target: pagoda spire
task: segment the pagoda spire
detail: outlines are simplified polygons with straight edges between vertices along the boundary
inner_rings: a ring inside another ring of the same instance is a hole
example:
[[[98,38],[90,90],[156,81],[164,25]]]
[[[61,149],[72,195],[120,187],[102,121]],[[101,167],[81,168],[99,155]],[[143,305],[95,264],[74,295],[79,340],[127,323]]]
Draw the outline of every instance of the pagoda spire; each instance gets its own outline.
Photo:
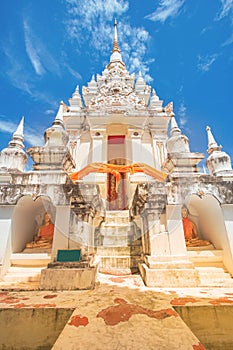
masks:
[[[123,63],[122,60],[122,58],[118,44],[118,40],[117,27],[117,22],[115,18],[114,25],[114,36],[113,45],[112,54],[110,58],[110,63],[119,61]]]
[[[216,141],[213,135],[210,127],[208,126],[206,127],[208,142],[208,148],[207,152],[210,154],[214,151],[220,151],[222,147],[221,145],[219,146]]]
[[[24,149],[24,143],[23,145],[24,137],[24,116],[23,116],[17,128],[12,137],[12,140],[9,142],[8,147],[13,148],[18,147],[16,148]]]
[[[120,52],[120,50],[118,45],[118,41],[117,26],[117,22],[115,18],[114,23],[114,37],[113,46],[112,53],[116,52]]]
[[[60,103],[57,114],[55,118],[54,122],[58,122],[58,121],[63,123],[63,118],[64,102],[62,101],[60,101]]]
[[[181,134],[181,132],[180,128],[179,128],[176,120],[175,117],[173,117],[171,118],[170,131],[170,136],[176,135],[177,134]]]
[[[232,176],[233,173],[231,163],[231,159],[229,155],[225,152],[221,150],[222,146],[217,144],[217,143],[213,135],[209,126],[206,127],[208,142],[208,148],[207,152],[209,153],[209,156],[206,161],[206,164],[210,174],[217,176]]]
[[[17,171],[23,172],[28,158],[24,150],[24,118],[23,116],[7,147],[3,149],[0,153],[0,172]]]
[[[24,116],[23,116],[15,132],[14,131],[14,136],[22,136],[20,137],[24,138]]]

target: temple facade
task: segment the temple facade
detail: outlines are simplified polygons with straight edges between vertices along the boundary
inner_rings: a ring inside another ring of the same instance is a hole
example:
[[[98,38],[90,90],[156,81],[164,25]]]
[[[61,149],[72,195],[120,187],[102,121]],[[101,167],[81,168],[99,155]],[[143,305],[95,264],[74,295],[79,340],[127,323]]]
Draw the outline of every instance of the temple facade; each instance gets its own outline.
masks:
[[[141,74],[130,74],[124,64],[118,44],[117,27],[115,22],[113,47],[109,62],[101,74],[94,75],[81,92],[78,85],[67,103],[61,102],[53,123],[44,133],[44,145],[24,149],[23,118],[7,147],[0,152],[0,277],[4,280],[16,256],[25,256],[30,262],[30,255],[48,253],[49,261],[55,261],[59,250],[81,250],[81,260],[87,261],[94,256],[99,258],[99,272],[122,274],[139,272],[146,286],[195,286],[231,283],[233,271],[233,174],[230,158],[217,143],[209,127],[206,128],[208,143],[207,173],[201,173],[198,164],[204,157],[204,153],[195,153],[190,150],[188,137],[183,134],[176,121],[172,102],[165,106],[154,89],[146,83]],[[47,212],[54,226],[53,239],[48,246],[46,241],[30,246],[29,242],[35,242],[36,231],[44,225],[43,219]],[[207,271],[210,266],[222,268],[222,274],[210,276]],[[29,157],[33,160],[32,170],[24,171]]]

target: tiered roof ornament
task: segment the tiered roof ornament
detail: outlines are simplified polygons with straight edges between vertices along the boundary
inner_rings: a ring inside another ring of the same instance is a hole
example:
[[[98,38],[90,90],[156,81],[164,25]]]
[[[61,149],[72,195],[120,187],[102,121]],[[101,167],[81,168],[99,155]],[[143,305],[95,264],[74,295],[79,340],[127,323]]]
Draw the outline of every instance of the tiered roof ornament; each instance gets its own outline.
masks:
[[[199,153],[190,152],[189,141],[188,137],[186,135],[182,134],[181,130],[178,125],[174,116],[171,118],[170,131],[170,136],[167,141],[166,145],[168,154],[167,153],[167,158],[164,163],[162,169],[175,174],[188,174],[195,173],[199,171],[197,164],[203,159],[204,155]],[[169,109],[169,105],[165,108]]]
[[[83,108],[82,99],[79,92],[79,86],[77,85],[75,90],[73,94],[72,93],[72,97],[69,100],[70,108],[71,112],[79,111],[79,110]]]
[[[114,25],[114,30],[113,47],[110,62],[105,68],[101,75],[97,75],[97,81],[92,76],[92,80],[89,82],[87,87],[83,87],[82,93],[87,110],[91,112],[103,110],[104,109],[107,113],[126,112],[133,110],[146,110],[150,96],[150,86],[148,86],[140,73],[135,85],[135,78],[134,74],[130,74],[127,70],[123,62],[118,43],[117,26],[116,19]]]
[[[2,170],[4,169],[9,171],[10,170],[18,171],[23,172],[27,162],[27,156],[24,150],[24,118],[23,116],[16,130],[13,135],[11,140],[6,148],[1,151],[0,158],[0,169]]]
[[[229,155],[223,151],[221,151],[222,147],[221,145],[218,145],[213,135],[209,126],[206,127],[208,142],[208,148],[207,152],[209,153],[209,157],[207,159],[206,164],[209,171],[212,175],[220,176],[224,176],[228,175],[232,176],[233,172],[231,164],[231,159]]]
[[[57,114],[55,118],[51,127],[46,130],[44,136],[45,142],[45,146],[66,146],[69,140],[69,138],[64,126],[63,116],[64,110],[64,104],[61,100],[60,105]]]

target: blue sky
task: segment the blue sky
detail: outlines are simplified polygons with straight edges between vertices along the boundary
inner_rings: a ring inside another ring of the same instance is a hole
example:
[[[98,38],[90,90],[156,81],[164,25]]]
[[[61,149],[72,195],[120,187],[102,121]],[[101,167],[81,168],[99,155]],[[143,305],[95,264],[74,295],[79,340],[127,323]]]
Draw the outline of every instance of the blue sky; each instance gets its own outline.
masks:
[[[118,19],[118,37],[123,59],[129,71],[137,74],[141,70],[148,83],[153,87],[164,104],[173,101],[177,121],[184,133],[189,137],[191,150],[202,152],[207,156],[207,138],[205,128],[209,124],[218,143],[222,145],[224,151],[233,156],[233,0],[64,0],[16,0],[10,1],[2,0],[0,18],[0,150],[7,145],[22,116],[25,115],[25,147],[42,144],[44,130],[51,125],[61,100],[67,103],[77,85],[82,86],[87,84],[93,74],[101,73],[108,62],[111,54],[114,18]]]

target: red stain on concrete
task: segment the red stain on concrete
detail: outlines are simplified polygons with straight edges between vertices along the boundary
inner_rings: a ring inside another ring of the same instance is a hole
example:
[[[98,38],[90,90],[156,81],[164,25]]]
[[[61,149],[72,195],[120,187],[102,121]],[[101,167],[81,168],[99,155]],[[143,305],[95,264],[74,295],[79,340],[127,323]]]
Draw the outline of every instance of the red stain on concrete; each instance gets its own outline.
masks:
[[[77,315],[73,315],[69,323],[68,324],[68,325],[72,325],[76,327],[82,326],[86,327],[89,322],[87,317],[85,316]]]
[[[228,304],[233,304],[233,300],[231,299],[226,298],[228,297],[223,297],[209,301],[209,304],[215,305],[219,305],[227,303]]]
[[[9,296],[5,298],[1,300],[0,299],[0,303],[11,304],[12,304],[20,302],[20,299],[13,297]]]
[[[141,283],[136,279],[133,280],[134,285],[138,287],[141,286]]]
[[[18,309],[27,307],[29,305],[27,305],[23,303],[21,303],[14,305],[13,308]]]
[[[56,307],[56,304],[34,304],[32,305],[28,305],[28,306],[36,308],[40,308],[53,307],[53,308]]]
[[[42,298],[47,299],[51,299],[57,297],[57,295],[56,294],[52,294],[50,295],[46,295]]]
[[[122,278],[120,277],[113,277],[109,279],[111,280],[111,281],[115,283],[122,283],[126,281]]]
[[[187,304],[188,303],[194,303],[200,301],[194,298],[188,297],[190,298],[186,297],[183,297],[185,298],[174,298],[171,302],[170,301],[171,305],[176,306],[183,306]]]
[[[191,345],[193,346],[193,350],[206,350],[206,348],[200,343],[197,345]]]
[[[102,317],[105,323],[106,324],[112,326],[116,325],[121,322],[125,322],[129,320],[133,315],[140,314],[146,315],[146,316],[160,320],[173,316],[177,317],[179,315],[171,308],[167,309],[163,309],[154,311],[137,305],[127,303],[124,299],[116,298],[113,302],[119,305],[109,307],[101,311],[97,314],[97,318]]]

